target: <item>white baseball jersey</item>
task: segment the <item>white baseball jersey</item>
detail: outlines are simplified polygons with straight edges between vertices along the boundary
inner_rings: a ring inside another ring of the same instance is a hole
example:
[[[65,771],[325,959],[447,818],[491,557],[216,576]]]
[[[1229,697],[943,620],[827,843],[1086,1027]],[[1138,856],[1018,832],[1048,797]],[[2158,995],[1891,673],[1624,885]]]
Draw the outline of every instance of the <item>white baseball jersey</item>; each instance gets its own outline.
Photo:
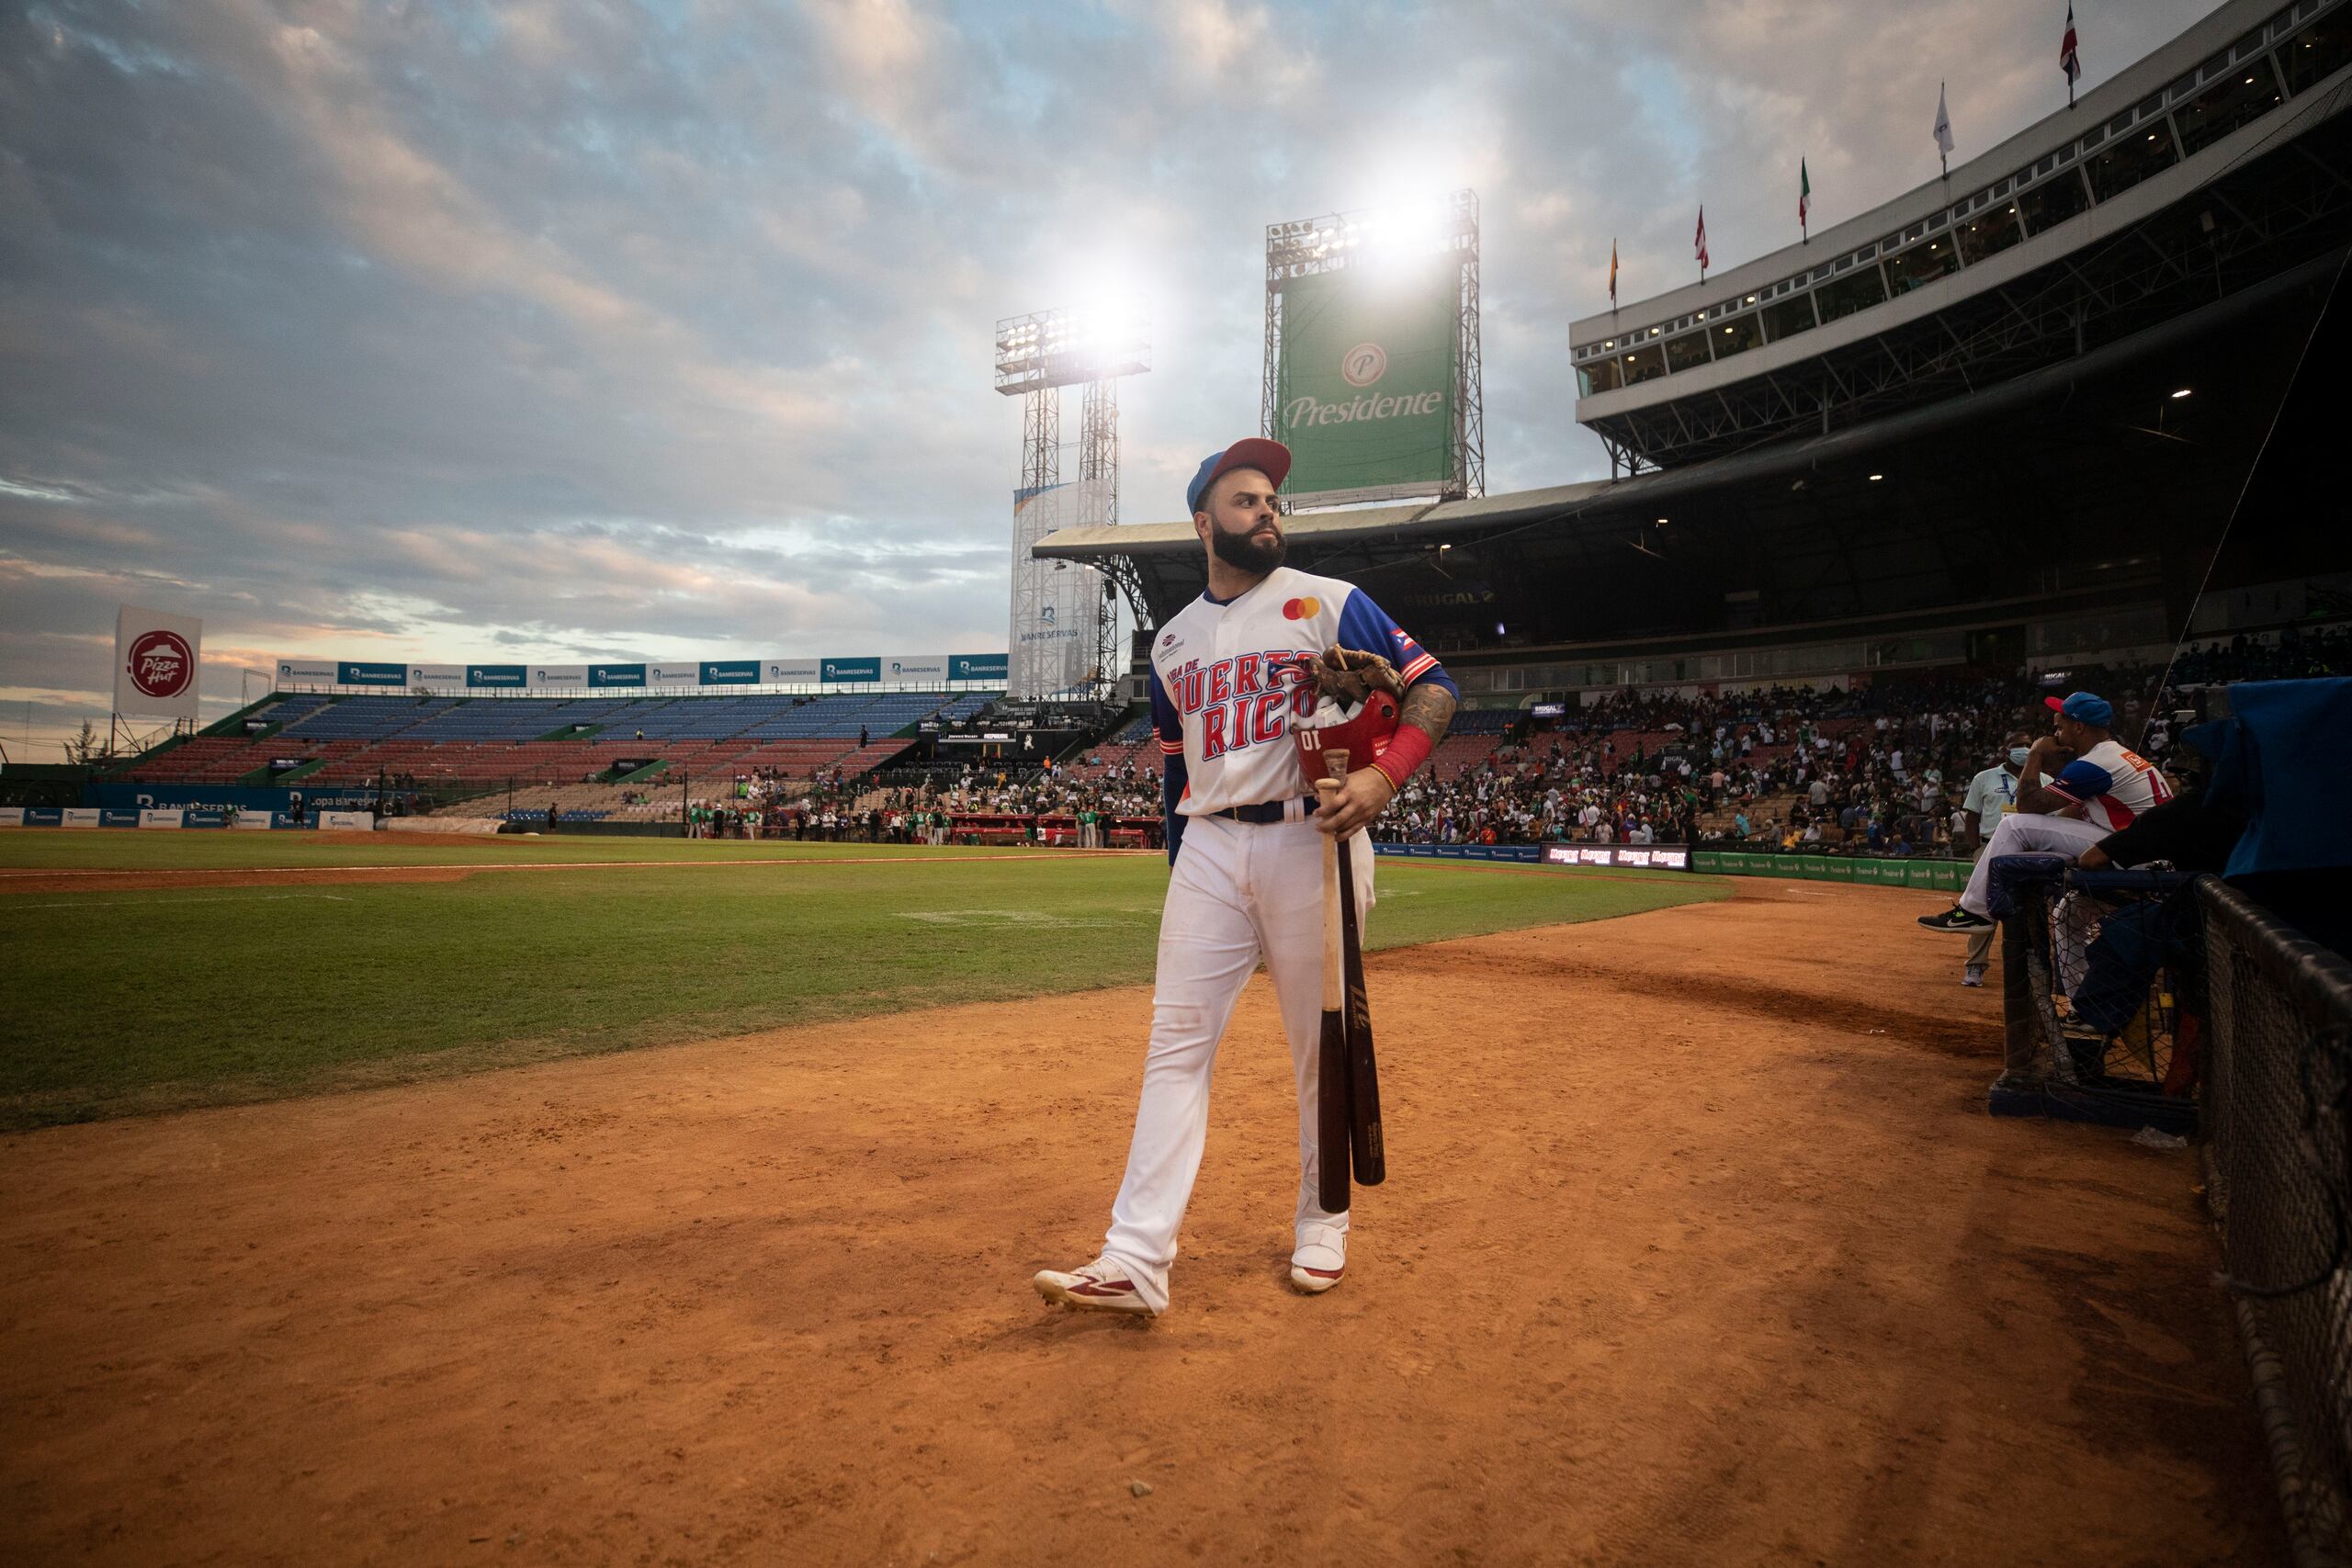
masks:
[[[2056,793],[2085,807],[2085,819],[2110,831],[2129,826],[2139,814],[2172,797],[2168,783],[2156,768],[2110,738],[2099,742],[2064,767],[2049,787]]]
[[[1313,682],[1295,667],[1336,645],[1382,654],[1396,666],[1407,687],[1429,679],[1455,690],[1438,662],[1363,592],[1343,581],[1306,574],[1285,566],[1227,603],[1202,595],[1171,618],[1154,638],[1149,689],[1153,718],[1167,763],[1171,857],[1181,825],[1173,818],[1303,795],[1306,788],[1289,734],[1292,722],[1313,714],[1317,699]]]

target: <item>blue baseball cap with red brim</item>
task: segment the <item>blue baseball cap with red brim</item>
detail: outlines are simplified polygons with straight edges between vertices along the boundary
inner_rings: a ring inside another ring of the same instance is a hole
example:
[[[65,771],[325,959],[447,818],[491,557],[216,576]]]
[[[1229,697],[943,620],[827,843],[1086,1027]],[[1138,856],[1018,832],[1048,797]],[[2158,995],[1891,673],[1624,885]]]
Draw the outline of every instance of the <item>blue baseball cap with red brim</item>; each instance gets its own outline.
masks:
[[[1225,473],[1245,468],[1262,471],[1278,491],[1283,482],[1292,465],[1292,453],[1283,444],[1266,438],[1243,438],[1203,460],[1187,489],[1188,513],[1197,513],[1211,485]]]
[[[2112,705],[2104,698],[2086,692],[2075,692],[2063,699],[2053,696],[2044,697],[2044,705],[2049,709],[2081,723],[2099,728],[2110,727],[2113,717]]]

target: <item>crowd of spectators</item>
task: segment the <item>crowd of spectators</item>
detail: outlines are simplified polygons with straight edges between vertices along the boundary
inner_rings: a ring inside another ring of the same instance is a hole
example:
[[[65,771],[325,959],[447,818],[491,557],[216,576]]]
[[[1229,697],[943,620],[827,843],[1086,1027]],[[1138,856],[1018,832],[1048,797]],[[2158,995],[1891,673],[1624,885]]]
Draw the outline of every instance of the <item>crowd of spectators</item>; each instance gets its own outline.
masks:
[[[1885,676],[1857,691],[1777,688],[1713,697],[1623,694],[1545,727],[1513,733],[1494,754],[1448,781],[1418,774],[1375,830],[1391,840],[1436,843],[1617,842],[1679,841],[1882,855],[1971,854],[1975,840],[1961,798],[1971,777],[1998,760],[2013,729],[2039,735],[2050,723],[2041,700],[2052,690],[2041,676],[1974,670]],[[2352,671],[2352,629],[2332,628],[2264,641],[2243,637],[2186,648],[2169,671],[2148,664],[2064,671],[2063,687],[2098,690],[2117,705],[2120,731],[2160,762],[2176,740],[2172,716],[2196,688],[2243,680],[2300,678]]]
[[[1789,686],[1710,696],[1623,693],[1553,721],[1521,719],[1491,753],[1450,778],[1419,772],[1372,830],[1385,840],[1416,843],[1659,842],[1730,845],[1890,856],[1972,853],[1974,844],[1962,796],[1972,776],[1999,760],[2010,732],[2046,730],[2045,680],[2025,672],[1966,670],[1883,676],[1856,690]],[[811,783],[760,773],[738,781],[734,799],[695,803],[695,831],[883,842],[941,841],[989,823],[1024,822],[1031,840],[1102,845],[1114,829],[1157,840],[1161,806],[1159,772],[1115,750],[1081,756],[1085,767],[969,765],[883,790],[836,771]],[[2337,628],[2266,642],[2242,637],[2184,649],[2159,699],[2157,665],[2065,671],[2064,686],[2098,690],[2116,705],[2119,732],[2159,761],[2174,739],[2170,716],[2187,690],[2234,681],[2324,674],[2352,671],[2352,631]],[[1077,824],[1049,835],[1039,818]]]

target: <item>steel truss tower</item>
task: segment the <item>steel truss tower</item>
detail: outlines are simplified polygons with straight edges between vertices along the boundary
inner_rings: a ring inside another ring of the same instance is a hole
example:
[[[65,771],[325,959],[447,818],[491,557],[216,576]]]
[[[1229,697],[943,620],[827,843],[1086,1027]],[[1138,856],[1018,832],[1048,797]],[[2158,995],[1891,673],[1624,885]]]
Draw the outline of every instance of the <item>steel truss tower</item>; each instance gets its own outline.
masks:
[[[1117,378],[1148,370],[1148,350],[1140,321],[1102,319],[1065,309],[1001,321],[997,329],[996,389],[1023,399],[1023,451],[1021,489],[1026,505],[1060,485],[1060,390],[1072,383],[1082,387],[1079,483],[1075,495],[1086,514],[1059,516],[1063,525],[1110,526],[1118,523]],[[1099,591],[1085,595],[1086,672],[1080,684],[1098,698],[1112,694],[1127,662],[1118,632],[1118,602],[1123,592],[1136,608],[1139,626],[1145,624],[1139,582],[1131,570],[1103,571]],[[1020,547],[1022,529],[1017,523],[1012,606],[1016,670],[1023,628],[1036,628],[1065,609],[1079,612],[1059,571],[1091,570],[1066,562],[1039,562]]]
[[[1118,396],[1115,379],[1099,378],[1085,383],[1081,405],[1080,480],[1094,481],[1102,504],[1099,524],[1109,527],[1118,522]],[[1101,691],[1114,687],[1124,662],[1118,632],[1118,588],[1107,575],[1102,582],[1095,617],[1095,648],[1091,668],[1091,684]]]

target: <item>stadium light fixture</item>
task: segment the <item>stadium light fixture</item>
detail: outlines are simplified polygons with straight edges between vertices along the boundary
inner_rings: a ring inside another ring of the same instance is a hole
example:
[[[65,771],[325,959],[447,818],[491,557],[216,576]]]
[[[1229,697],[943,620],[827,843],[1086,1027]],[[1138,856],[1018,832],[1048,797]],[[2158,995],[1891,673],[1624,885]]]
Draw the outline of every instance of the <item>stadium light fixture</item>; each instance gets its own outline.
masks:
[[[1270,273],[1292,277],[1329,270],[1379,257],[1402,258],[1468,248],[1476,232],[1476,198],[1466,188],[1432,200],[1411,200],[1271,225],[1267,231],[1267,263]]]
[[[999,321],[996,334],[995,388],[1001,394],[1012,395],[1141,373],[1148,369],[1148,320],[1140,309],[1119,303],[1090,309],[1064,308]]]
[[[1870,482],[1879,482],[1883,480],[1883,473],[1872,473],[1868,476]]]
[[[2186,398],[2191,395],[2192,389],[2182,388],[2170,394],[2172,400],[2176,400]]]

